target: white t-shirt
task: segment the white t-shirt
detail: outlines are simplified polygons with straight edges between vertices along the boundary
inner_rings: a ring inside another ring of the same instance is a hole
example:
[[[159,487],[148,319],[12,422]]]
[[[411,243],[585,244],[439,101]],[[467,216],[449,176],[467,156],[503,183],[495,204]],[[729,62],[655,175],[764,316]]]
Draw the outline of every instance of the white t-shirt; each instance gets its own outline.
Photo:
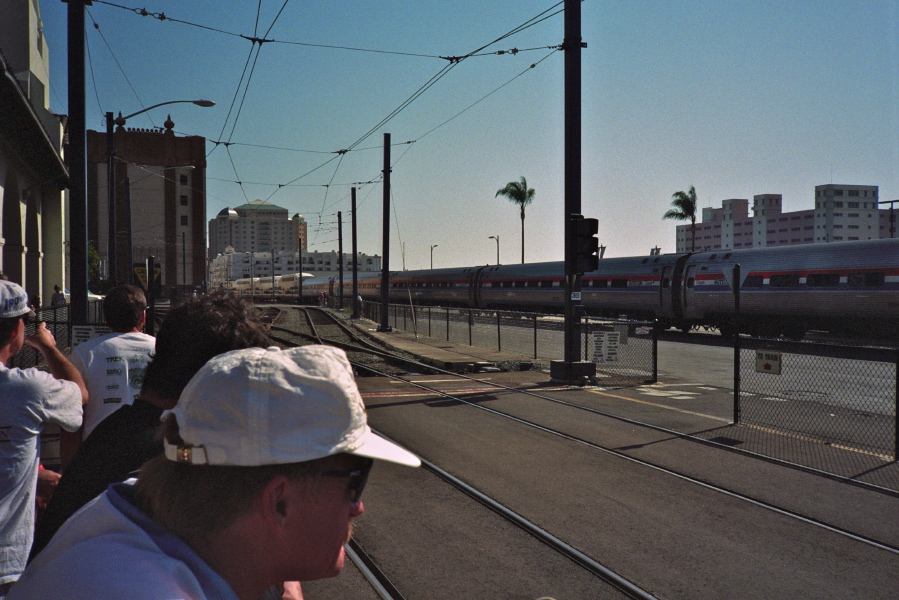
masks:
[[[35,498],[40,452],[40,435],[45,423],[55,423],[70,431],[76,430],[82,423],[81,391],[78,385],[70,381],[58,380],[48,373],[37,369],[9,369],[0,363],[0,470],[0,584],[14,582],[24,570],[33,539]]]
[[[132,404],[141,389],[146,366],[155,347],[155,337],[139,332],[112,333],[95,338],[74,347],[71,356],[71,361],[82,375],[89,393],[89,399],[84,411],[84,424],[82,439],[86,439],[95,426],[122,406]]]
[[[48,546],[35,558],[7,596],[5,600],[84,600],[109,599],[147,600],[239,600],[230,586],[212,569],[179,537],[163,529],[132,504],[129,500],[135,479],[113,485],[70,518],[55,535]]]

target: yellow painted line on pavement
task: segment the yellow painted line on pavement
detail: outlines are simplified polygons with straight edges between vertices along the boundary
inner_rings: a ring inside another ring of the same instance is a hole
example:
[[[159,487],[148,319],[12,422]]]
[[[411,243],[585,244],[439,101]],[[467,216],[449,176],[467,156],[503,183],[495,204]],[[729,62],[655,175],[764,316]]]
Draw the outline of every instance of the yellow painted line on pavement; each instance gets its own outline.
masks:
[[[666,409],[672,411],[706,418],[726,423],[731,423],[731,420],[706,414],[673,407],[656,403],[646,401],[617,395],[595,390],[588,390],[593,393],[632,402],[649,406]]]

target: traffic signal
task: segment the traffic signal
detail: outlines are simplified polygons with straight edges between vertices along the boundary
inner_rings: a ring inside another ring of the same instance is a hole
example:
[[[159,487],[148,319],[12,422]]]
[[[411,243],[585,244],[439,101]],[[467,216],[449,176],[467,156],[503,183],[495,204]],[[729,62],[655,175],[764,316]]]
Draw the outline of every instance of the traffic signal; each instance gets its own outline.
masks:
[[[574,219],[575,231],[575,273],[580,274],[597,270],[599,265],[599,259],[598,252],[599,248],[598,239],[595,237],[598,232],[598,220],[593,218],[585,218],[578,216]]]

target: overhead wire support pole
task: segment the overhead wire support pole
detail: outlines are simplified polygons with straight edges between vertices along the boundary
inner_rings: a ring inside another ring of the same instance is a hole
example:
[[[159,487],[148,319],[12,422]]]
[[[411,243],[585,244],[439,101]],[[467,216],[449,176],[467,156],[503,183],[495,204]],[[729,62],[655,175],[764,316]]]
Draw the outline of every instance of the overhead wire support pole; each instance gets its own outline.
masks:
[[[358,273],[357,264],[358,260],[357,247],[357,221],[356,198],[356,187],[351,187],[351,209],[352,253],[353,257],[352,264],[352,293],[353,297],[352,304],[353,308],[351,318],[358,319],[360,311],[358,289]]]
[[[389,229],[390,205],[390,155],[391,133],[384,133],[383,168],[383,187],[382,240],[382,262],[381,285],[381,323],[378,329],[379,332],[389,332],[393,330],[389,325]]]
[[[117,284],[117,262],[116,258],[117,244],[116,208],[115,167],[114,118],[113,112],[106,112],[107,160],[108,223],[108,257],[107,261],[108,271],[108,278],[114,288]]]
[[[70,318],[73,325],[85,325],[88,320],[88,257],[87,178],[85,75],[85,5],[92,5],[91,0],[68,0],[67,15],[68,55],[68,126],[69,146],[66,152],[69,172],[70,266]]]
[[[338,211],[337,215],[338,219],[338,256],[339,278],[339,308],[342,310],[344,306],[344,264],[342,218],[342,211]]]
[[[595,378],[595,364],[580,361],[580,322],[583,315],[583,308],[580,298],[580,276],[576,262],[576,220],[581,218],[581,50],[583,45],[581,37],[581,0],[564,0],[564,44],[565,58],[564,81],[565,94],[564,105],[565,180],[564,223],[565,247],[564,251],[565,265],[564,356],[564,361],[551,361],[551,377],[555,380],[568,383],[580,382],[586,377]]]

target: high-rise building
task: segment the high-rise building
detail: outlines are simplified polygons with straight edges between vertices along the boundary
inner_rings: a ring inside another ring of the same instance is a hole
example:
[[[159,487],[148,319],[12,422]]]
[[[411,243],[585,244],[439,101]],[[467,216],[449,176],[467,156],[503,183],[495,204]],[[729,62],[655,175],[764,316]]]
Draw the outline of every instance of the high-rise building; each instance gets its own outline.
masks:
[[[782,213],[782,196],[778,194],[762,194],[754,196],[751,217],[749,213],[747,199],[724,199],[721,208],[703,208],[701,221],[695,224],[695,248],[697,252],[724,249],[738,249],[885,238],[890,236],[889,210],[878,208],[878,186],[828,184],[815,186],[815,207],[811,209],[786,213]],[[677,225],[676,236],[676,250],[679,254],[693,249],[691,225]]]
[[[133,274],[134,264],[141,264],[152,255],[161,268],[160,281],[164,291],[176,287],[187,289],[201,286],[206,279],[205,239],[206,185],[205,137],[199,136],[175,136],[174,123],[169,116],[162,129],[116,128],[114,137],[115,143],[116,268],[115,279],[117,283],[136,281]],[[113,274],[108,272],[109,256],[109,201],[107,181],[107,133],[87,130],[88,180],[88,240],[98,251],[106,278],[111,279]]]
[[[221,210],[208,224],[209,238],[208,257],[210,261],[220,254],[224,254],[229,247],[235,252],[277,252],[305,250],[307,242],[307,224],[302,215],[296,214],[289,218],[287,209],[262,200],[255,200],[246,204]]]

